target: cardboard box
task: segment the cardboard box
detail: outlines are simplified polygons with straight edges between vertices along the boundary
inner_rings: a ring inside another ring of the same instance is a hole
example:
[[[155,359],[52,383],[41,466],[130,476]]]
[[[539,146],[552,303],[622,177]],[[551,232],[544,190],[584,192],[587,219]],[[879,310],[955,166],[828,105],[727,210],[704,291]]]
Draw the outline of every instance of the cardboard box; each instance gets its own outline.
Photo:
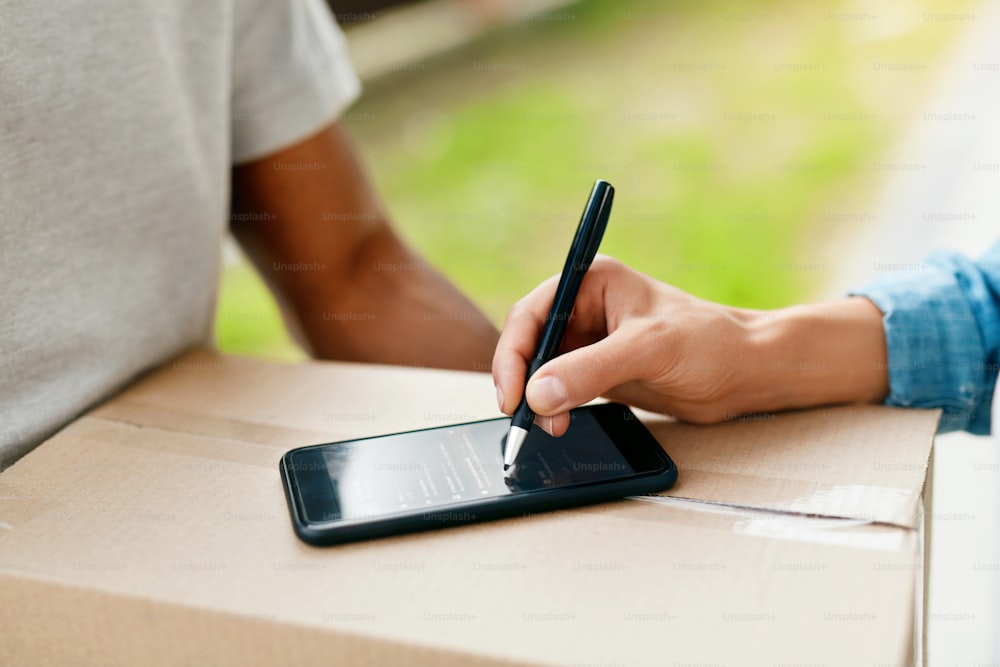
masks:
[[[276,467],[281,454],[294,446],[496,416],[494,390],[487,375],[331,363],[275,364],[198,351],[175,361],[67,427],[0,476],[0,665],[240,666],[383,665],[668,665],[911,665],[919,656],[923,577],[921,499],[938,412],[855,406],[761,416],[709,427],[682,425],[651,415],[642,415],[681,469],[680,482],[666,495],[330,548],[308,547],[292,533]]]

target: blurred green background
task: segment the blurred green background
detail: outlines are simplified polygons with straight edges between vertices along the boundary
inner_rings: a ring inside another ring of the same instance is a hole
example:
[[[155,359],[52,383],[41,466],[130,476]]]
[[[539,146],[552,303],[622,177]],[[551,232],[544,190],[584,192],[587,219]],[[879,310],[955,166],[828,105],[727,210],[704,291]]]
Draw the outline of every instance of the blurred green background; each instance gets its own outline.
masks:
[[[706,299],[753,307],[776,307],[814,296],[836,260],[824,250],[825,241],[845,226],[871,223],[870,205],[888,174],[881,169],[942,72],[941,60],[960,34],[961,23],[933,18],[970,6],[961,0],[866,4],[838,2],[712,2],[698,3],[586,0],[497,28],[459,47],[371,80],[345,120],[400,232],[500,324],[511,303],[559,269],[593,179],[606,178],[616,187],[615,205],[601,251]],[[285,332],[273,301],[251,268],[229,249],[217,315],[217,342],[224,351],[280,358],[302,357]]]

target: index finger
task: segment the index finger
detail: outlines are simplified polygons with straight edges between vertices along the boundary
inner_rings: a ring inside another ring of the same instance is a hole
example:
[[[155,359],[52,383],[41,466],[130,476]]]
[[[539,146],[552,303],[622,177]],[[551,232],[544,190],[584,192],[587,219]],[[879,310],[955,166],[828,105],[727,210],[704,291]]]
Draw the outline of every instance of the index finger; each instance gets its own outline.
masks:
[[[559,278],[557,274],[543,282],[512,306],[506,317],[503,329],[496,348],[492,363],[492,373],[494,382],[502,396],[501,412],[512,414],[520,401],[524,390],[528,364],[535,353],[542,330],[552,304]]]

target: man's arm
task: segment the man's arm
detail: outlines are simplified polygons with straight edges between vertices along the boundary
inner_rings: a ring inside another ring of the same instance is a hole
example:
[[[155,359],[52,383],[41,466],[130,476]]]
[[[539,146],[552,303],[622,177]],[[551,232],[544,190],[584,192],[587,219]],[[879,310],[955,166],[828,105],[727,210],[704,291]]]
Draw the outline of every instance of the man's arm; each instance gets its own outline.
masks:
[[[342,129],[336,123],[300,143],[233,170],[233,231],[315,355],[322,358],[487,371],[498,339],[498,331],[474,305],[398,237],[390,225]]]

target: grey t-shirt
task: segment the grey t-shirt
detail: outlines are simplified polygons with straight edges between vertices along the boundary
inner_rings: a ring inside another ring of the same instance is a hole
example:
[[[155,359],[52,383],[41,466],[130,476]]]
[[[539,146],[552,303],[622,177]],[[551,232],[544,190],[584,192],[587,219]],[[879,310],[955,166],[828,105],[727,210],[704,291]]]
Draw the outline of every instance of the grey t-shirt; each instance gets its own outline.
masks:
[[[321,0],[190,0],[167,2],[108,0],[100,3],[6,0],[0,25],[0,470],[9,465],[82,411],[117,391],[138,374],[209,338],[220,268],[220,243],[227,226],[230,166],[262,157],[304,138],[332,120],[357,96],[360,86],[347,58],[343,38]]]

